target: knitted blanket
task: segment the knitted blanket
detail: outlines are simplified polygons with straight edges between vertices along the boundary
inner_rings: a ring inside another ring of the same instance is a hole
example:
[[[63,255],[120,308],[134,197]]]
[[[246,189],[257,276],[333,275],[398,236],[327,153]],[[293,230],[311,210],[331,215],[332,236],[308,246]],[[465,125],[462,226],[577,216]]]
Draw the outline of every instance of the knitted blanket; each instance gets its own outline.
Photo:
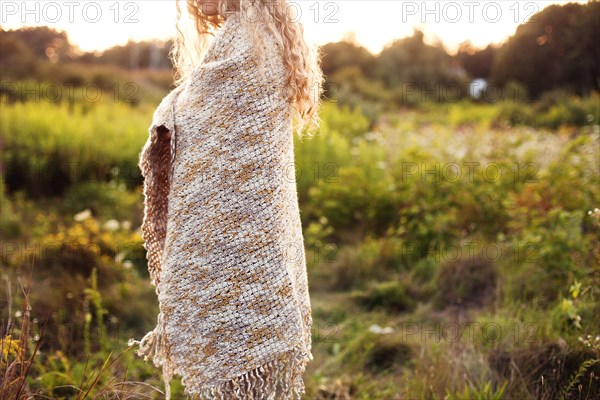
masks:
[[[311,309],[308,290],[304,247],[295,177],[291,109],[284,99],[284,68],[281,50],[272,35],[265,30],[264,55],[255,55],[249,35],[242,29],[239,12],[227,18],[213,39],[204,58],[188,79],[165,97],[154,112],[148,139],[140,154],[139,164],[144,180],[144,217],[141,229],[147,256],[151,282],[155,287],[160,307],[156,328],[138,341],[130,338],[130,345],[139,344],[138,355],[162,368],[167,400],[171,397],[169,381],[179,373],[187,396],[196,399],[274,399],[299,398],[304,391],[303,375],[306,363],[311,360]],[[163,134],[171,131],[170,139]]]

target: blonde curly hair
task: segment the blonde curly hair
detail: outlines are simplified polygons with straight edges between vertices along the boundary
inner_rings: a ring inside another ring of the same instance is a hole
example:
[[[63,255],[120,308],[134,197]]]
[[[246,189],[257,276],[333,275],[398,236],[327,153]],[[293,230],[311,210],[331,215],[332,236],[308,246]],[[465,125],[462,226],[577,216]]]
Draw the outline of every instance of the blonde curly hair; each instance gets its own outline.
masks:
[[[178,34],[169,54],[175,69],[175,86],[186,80],[192,70],[201,62],[209,43],[208,36],[214,36],[225,20],[223,16],[231,12],[239,12],[241,15],[240,22],[252,33],[255,51],[263,51],[262,43],[264,32],[261,28],[264,26],[272,32],[283,51],[283,58],[286,69],[286,84],[284,90],[288,102],[292,108],[294,128],[300,136],[303,131],[310,136],[319,128],[320,122],[319,114],[324,77],[320,66],[322,55],[318,46],[310,45],[304,40],[304,28],[295,15],[293,8],[288,0],[218,0],[218,13],[211,15],[204,15],[197,0],[185,0],[188,14],[192,22],[191,32],[181,30],[179,24],[182,13],[179,0],[176,0],[177,16],[176,26]]]

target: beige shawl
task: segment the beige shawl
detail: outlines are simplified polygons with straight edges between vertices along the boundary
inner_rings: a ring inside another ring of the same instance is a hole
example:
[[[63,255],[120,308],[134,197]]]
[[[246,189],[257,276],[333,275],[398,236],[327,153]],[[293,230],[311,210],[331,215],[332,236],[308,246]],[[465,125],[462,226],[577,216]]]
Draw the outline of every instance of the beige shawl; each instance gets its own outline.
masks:
[[[152,359],[155,366],[162,366],[167,400],[171,397],[169,383],[174,373],[181,375],[186,395],[196,399],[270,399],[299,398],[304,391],[303,375],[306,363],[311,360],[311,310],[308,289],[304,248],[295,179],[291,111],[283,96],[284,68],[281,49],[267,30],[263,57],[255,56],[249,34],[243,31],[239,12],[228,16],[214,38],[202,62],[188,79],[164,98],[154,113],[148,140],[141,152],[139,164],[144,180],[145,211],[142,229],[151,280],[156,289],[160,307],[156,328],[138,341],[130,338],[129,345],[139,344],[138,355]],[[165,130],[172,131],[171,140],[160,133]],[[265,77],[260,72],[262,67],[268,69]]]

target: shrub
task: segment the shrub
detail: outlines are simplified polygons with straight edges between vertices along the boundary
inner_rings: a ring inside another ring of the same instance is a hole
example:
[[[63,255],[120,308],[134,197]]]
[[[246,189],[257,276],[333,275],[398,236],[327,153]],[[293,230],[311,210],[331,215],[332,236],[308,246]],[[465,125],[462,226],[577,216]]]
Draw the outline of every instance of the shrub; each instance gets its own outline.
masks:
[[[455,261],[444,262],[439,267],[435,279],[437,291],[434,296],[434,305],[440,309],[447,306],[454,305],[460,305],[468,307],[486,305],[495,297],[496,278],[497,280],[496,267],[492,261],[479,256],[463,259],[459,259]]]
[[[414,299],[414,289],[399,279],[394,279],[387,282],[381,282],[371,283],[366,290],[354,294],[354,299],[362,306],[368,310],[381,309],[389,313],[395,314],[402,312],[408,312],[414,310],[416,306],[416,302]]]
[[[570,398],[593,399],[586,394],[598,393],[600,389],[600,384],[594,377],[600,375],[600,363],[588,361],[592,360],[598,360],[599,354],[587,349],[571,348],[562,339],[541,343],[529,343],[528,348],[516,348],[510,351],[503,348],[495,349],[488,357],[490,365],[496,372],[500,379],[508,379],[511,384],[508,393],[534,393],[536,399],[547,400],[561,399],[561,394],[569,393]],[[523,379],[516,380],[512,378],[516,373]],[[579,388],[571,383],[576,382],[582,384]]]
[[[516,266],[508,279],[512,282],[509,296],[524,301],[538,300],[541,307],[547,307],[557,302],[562,291],[566,291],[565,284],[571,276],[582,280],[588,267],[583,264],[585,260],[583,256],[588,248],[589,244],[589,237],[583,236],[581,231],[583,211],[567,211],[560,209],[551,209],[544,219],[537,219],[515,237],[515,243],[524,253],[527,248],[528,258]],[[530,282],[537,282],[533,286]]]
[[[401,336],[392,334],[381,334],[376,337],[374,345],[367,352],[364,366],[368,371],[376,373],[384,373],[388,372],[394,368],[400,366],[409,367],[414,361],[414,351],[411,345],[407,344]]]
[[[395,255],[386,250],[388,243],[386,239],[375,238],[371,236],[367,236],[364,240],[353,245],[346,245],[341,247],[317,268],[328,268],[328,273],[331,277],[331,285],[330,289],[337,290],[364,289],[370,280],[380,280],[389,279],[390,275],[397,271],[398,267],[394,263],[394,259]]]
[[[130,191],[122,184],[118,184],[115,182],[83,182],[78,184],[70,186],[65,193],[62,204],[61,211],[68,215],[73,215],[85,209],[89,209],[95,217],[106,220],[111,219],[125,220],[129,221],[132,226],[139,226],[141,222],[143,199],[140,191]]]
[[[139,152],[147,137],[147,127],[151,117],[150,107],[132,113],[130,105],[103,100],[96,103],[83,102],[53,104],[44,101],[9,104],[3,104],[0,128],[3,151],[3,174],[9,193],[23,188],[30,197],[61,196],[70,185],[83,181],[124,181],[130,190],[142,182],[137,163]]]
[[[21,232],[20,219],[17,213],[16,214],[11,201],[7,195],[5,186],[4,179],[0,177],[0,232],[2,233],[2,237],[6,240],[18,236]]]

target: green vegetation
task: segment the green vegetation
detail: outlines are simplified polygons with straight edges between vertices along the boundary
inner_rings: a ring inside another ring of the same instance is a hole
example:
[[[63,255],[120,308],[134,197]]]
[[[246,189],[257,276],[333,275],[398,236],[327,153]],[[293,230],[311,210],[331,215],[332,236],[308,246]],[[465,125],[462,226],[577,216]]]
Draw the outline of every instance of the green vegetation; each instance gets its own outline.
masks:
[[[503,104],[482,106],[465,103],[386,113],[370,131],[368,119],[357,110],[327,102],[323,110],[322,133],[310,139],[295,138],[299,188],[315,321],[314,336],[316,362],[307,370],[307,398],[328,398],[338,392],[354,398],[391,399],[397,394],[413,398],[554,398],[562,392],[568,398],[597,390],[598,363],[599,345],[597,338],[599,237],[599,132],[596,112],[584,128],[565,124],[554,130],[534,129],[525,125],[512,126],[501,119]],[[2,182],[3,299],[11,298],[12,333],[4,339],[6,360],[13,363],[32,357],[24,386],[28,392],[59,398],[122,392],[134,396],[159,396],[160,371],[130,354],[126,342],[152,328],[157,310],[155,294],[149,284],[141,238],[136,228],[141,224],[142,200],[138,176],[117,173],[126,166],[134,166],[146,135],[143,121],[149,119],[149,105],[101,104],[91,107],[28,102],[4,105],[2,131],[6,167]],[[76,169],[67,178],[56,171],[66,164],[97,166],[102,176]],[[31,273],[28,314],[18,281]],[[39,163],[46,175],[28,175]],[[23,331],[25,318],[31,318],[29,333]],[[3,320],[10,320],[5,306]],[[594,99],[573,99],[578,103]]]

